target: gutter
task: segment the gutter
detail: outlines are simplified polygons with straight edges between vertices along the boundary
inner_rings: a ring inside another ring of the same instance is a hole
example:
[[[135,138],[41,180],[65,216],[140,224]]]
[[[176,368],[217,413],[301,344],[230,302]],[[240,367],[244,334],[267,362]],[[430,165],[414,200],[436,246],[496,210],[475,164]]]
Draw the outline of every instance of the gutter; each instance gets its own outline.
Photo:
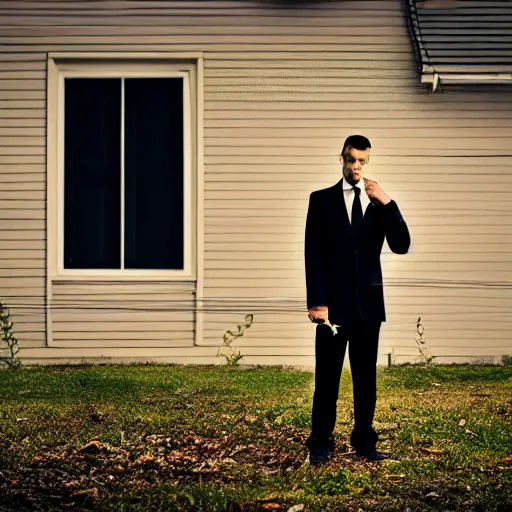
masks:
[[[512,73],[504,72],[484,72],[474,73],[461,71],[457,71],[454,66],[450,71],[446,70],[440,71],[431,66],[423,66],[421,77],[421,83],[432,83],[432,92],[436,92],[442,84],[450,85],[463,84],[475,84],[479,85],[500,84],[512,84]]]

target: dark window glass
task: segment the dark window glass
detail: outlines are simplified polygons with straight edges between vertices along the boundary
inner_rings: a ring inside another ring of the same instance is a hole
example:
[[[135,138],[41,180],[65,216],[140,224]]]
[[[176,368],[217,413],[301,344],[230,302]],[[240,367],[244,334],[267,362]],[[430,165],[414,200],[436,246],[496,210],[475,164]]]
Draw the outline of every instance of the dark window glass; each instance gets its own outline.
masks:
[[[121,186],[120,171],[121,101],[121,79],[65,78],[64,177],[64,269],[120,269],[120,208]]]
[[[125,79],[125,267],[135,269],[184,269],[183,207],[183,80],[178,78]]]

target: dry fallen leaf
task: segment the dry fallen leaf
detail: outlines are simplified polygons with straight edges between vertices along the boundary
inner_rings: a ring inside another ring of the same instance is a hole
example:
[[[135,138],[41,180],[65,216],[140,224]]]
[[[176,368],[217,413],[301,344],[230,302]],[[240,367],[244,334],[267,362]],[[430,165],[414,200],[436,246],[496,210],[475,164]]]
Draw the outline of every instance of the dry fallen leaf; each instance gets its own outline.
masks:
[[[140,456],[134,463],[136,465],[142,465],[146,463],[154,462],[155,461],[155,457],[151,455],[142,455],[144,456]]]
[[[96,488],[91,488],[89,489],[81,490],[76,493],[78,495],[85,495],[92,499],[94,501],[95,501],[99,498],[98,489]]]
[[[441,454],[445,453],[445,450],[440,449],[436,449],[420,448],[423,451],[430,454]]]
[[[102,450],[102,446],[99,441],[95,440],[93,440],[86,445],[78,449],[78,453],[98,453]]]
[[[63,487],[66,489],[70,489],[75,487],[80,483],[76,480],[71,480],[73,481],[70,481],[62,483],[62,487]]]

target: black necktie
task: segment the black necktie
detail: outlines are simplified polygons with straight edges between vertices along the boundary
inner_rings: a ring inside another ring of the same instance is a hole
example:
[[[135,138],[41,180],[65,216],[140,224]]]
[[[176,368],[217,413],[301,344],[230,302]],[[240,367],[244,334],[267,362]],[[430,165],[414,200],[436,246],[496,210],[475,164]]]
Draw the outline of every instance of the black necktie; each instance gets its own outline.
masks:
[[[357,187],[353,187],[355,195],[352,208],[352,212],[351,225],[353,235],[356,237],[363,220],[363,215],[361,203],[360,196],[361,189]]]

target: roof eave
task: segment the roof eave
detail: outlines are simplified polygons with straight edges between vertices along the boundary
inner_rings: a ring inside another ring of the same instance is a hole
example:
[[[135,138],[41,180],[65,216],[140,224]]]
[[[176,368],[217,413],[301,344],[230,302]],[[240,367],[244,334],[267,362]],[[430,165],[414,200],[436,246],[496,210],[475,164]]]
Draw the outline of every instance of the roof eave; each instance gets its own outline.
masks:
[[[470,73],[455,69],[442,71],[433,69],[429,66],[424,66],[421,76],[421,83],[432,83],[432,91],[437,92],[442,84],[450,85],[465,84],[465,85],[472,84],[482,85],[497,84],[503,84],[512,85],[512,73],[494,72],[481,72],[481,70],[477,73]]]

